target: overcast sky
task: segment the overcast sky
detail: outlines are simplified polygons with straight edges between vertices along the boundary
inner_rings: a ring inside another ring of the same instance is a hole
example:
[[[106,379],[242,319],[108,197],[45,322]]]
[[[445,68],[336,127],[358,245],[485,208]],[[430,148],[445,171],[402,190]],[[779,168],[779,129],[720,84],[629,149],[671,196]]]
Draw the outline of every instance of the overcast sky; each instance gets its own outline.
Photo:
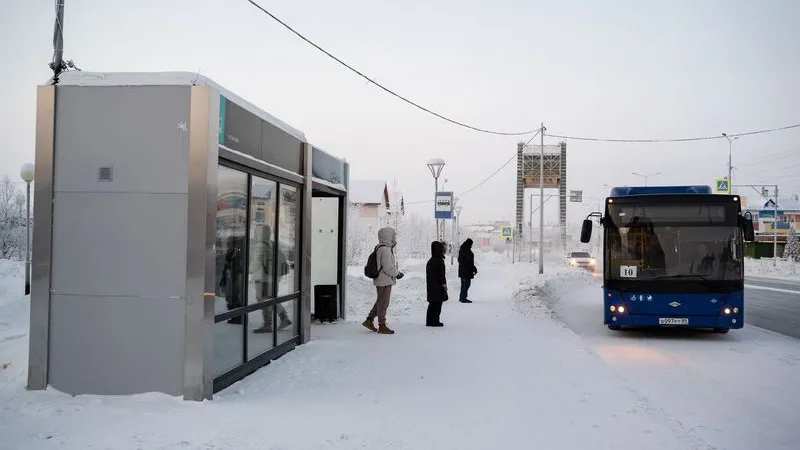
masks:
[[[536,129],[542,121],[552,134],[613,138],[665,138],[728,134],[800,123],[800,2],[795,0],[553,1],[521,0],[409,0],[402,2],[355,0],[260,0],[261,4],[325,48],[392,89],[440,113],[478,127],[509,131]],[[398,180],[408,202],[432,198],[433,182],[424,161],[433,157],[445,158],[446,187],[461,193],[494,172],[514,153],[519,138],[487,135],[455,126],[413,108],[362,80],[296,37],[243,0],[140,0],[136,2],[108,0],[67,0],[65,18],[65,58],[90,71],[197,71],[304,132],[313,143],[351,162],[352,178]],[[0,0],[0,44],[3,154],[0,172],[18,179],[18,166],[34,158],[35,86],[50,77],[54,1]],[[568,189],[584,190],[585,205],[569,205],[570,222],[578,220],[613,185],[640,184],[642,179],[630,173],[659,173],[649,183],[711,184],[714,178],[727,174],[728,141],[719,140],[676,144],[617,144],[568,141]],[[800,133],[799,129],[739,139],[733,145],[734,183],[779,183],[783,194],[800,192]],[[461,198],[464,220],[513,219],[515,163],[511,163],[492,180]],[[557,220],[554,200],[548,206],[548,219]],[[427,215],[433,204],[415,206]]]

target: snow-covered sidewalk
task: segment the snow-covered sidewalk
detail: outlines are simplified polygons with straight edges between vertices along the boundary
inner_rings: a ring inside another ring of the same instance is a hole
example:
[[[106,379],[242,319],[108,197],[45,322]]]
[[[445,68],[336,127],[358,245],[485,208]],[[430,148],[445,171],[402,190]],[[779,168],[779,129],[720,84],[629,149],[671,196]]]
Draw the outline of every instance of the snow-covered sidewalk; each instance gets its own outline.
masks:
[[[445,303],[442,319],[446,326],[440,329],[424,328],[423,261],[416,261],[398,287],[390,311],[391,324],[398,332],[392,336],[377,335],[360,326],[374,292],[364,278],[350,277],[351,305],[349,321],[337,325],[314,325],[315,339],[216,396],[212,402],[192,403],[158,394],[123,397],[69,396],[54,391],[26,392],[22,375],[16,370],[0,375],[0,447],[33,449],[178,449],[474,449],[695,448],[698,444],[678,423],[631,389],[569,330],[551,318],[534,294],[548,290],[544,279],[523,280],[537,269],[528,265],[482,265],[471,293],[474,304]],[[0,349],[0,359],[13,357],[18,365],[22,340],[16,339]],[[455,279],[450,281],[452,297],[458,287]]]

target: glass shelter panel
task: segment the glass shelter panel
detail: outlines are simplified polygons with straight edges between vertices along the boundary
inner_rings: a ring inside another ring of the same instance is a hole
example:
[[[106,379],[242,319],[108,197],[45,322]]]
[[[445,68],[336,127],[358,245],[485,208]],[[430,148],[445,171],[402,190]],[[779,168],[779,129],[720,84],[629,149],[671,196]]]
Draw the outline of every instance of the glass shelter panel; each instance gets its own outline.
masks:
[[[248,175],[227,167],[218,166],[218,191],[216,205],[216,243],[215,316],[238,310],[243,311],[246,292],[246,282],[245,273],[246,269],[245,252],[247,220]],[[219,375],[241,364],[244,358],[244,337],[242,333],[243,317],[239,315],[216,323],[214,327],[215,351],[215,375]]]
[[[299,253],[298,225],[298,188],[286,185],[281,185],[279,221],[278,249],[279,253],[278,260],[280,266],[278,290],[278,297],[298,292],[299,280],[296,270]]]
[[[250,206],[250,234],[249,257],[249,286],[251,287],[250,304],[264,301],[275,297],[274,280],[274,269],[275,225],[277,201],[277,183],[253,175]]]

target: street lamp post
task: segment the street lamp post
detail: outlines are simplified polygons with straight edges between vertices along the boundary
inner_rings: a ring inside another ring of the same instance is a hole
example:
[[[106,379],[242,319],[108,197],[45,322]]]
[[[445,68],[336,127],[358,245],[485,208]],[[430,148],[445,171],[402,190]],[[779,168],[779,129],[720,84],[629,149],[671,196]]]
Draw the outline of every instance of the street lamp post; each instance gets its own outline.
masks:
[[[438,181],[439,177],[445,165],[445,161],[440,158],[434,158],[429,160],[426,164],[430,171],[434,179],[435,183],[435,190],[434,197],[436,194],[439,190]],[[437,241],[442,241],[440,225],[440,220],[436,218],[436,237]],[[434,210],[436,209],[435,196],[434,198]]]
[[[454,257],[455,253],[458,249],[460,238],[460,230],[459,226],[460,214],[462,207],[459,205],[457,205],[457,201],[454,201],[454,210],[455,215],[452,220],[452,224],[453,230],[452,229],[451,256],[451,267],[454,263]]]
[[[21,166],[20,171],[20,176],[26,184],[26,242],[25,265],[25,295],[30,295],[30,273],[31,269],[30,248],[30,187],[31,183],[34,179],[34,165],[30,163],[26,163]]]
[[[732,142],[738,139],[738,136],[731,139],[726,133],[722,133],[722,136],[728,140],[729,144],[729,150],[728,173],[728,177],[729,193],[733,193],[732,186]]]
[[[634,175],[639,176],[644,178],[645,184],[645,188],[648,184],[648,178],[651,177],[656,176],[661,174],[661,172],[654,173],[645,175],[634,172],[631,173]]]

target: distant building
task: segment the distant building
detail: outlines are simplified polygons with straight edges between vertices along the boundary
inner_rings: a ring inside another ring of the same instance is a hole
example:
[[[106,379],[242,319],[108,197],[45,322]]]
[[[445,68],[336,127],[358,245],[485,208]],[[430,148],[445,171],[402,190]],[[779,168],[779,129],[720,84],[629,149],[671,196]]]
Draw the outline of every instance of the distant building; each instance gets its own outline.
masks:
[[[362,230],[368,233],[376,233],[379,228],[390,225],[389,219],[391,214],[390,209],[388,186],[385,181],[371,180],[350,180],[349,203],[352,210],[350,227]]]
[[[771,199],[762,199],[758,202],[752,197],[748,199],[743,199],[747,205],[744,210],[752,214],[756,237],[756,241],[761,241],[772,242],[776,234],[778,243],[784,243],[791,228],[800,231],[800,199],[796,194],[784,199],[778,198],[777,221],[775,219],[775,209],[774,204]]]

